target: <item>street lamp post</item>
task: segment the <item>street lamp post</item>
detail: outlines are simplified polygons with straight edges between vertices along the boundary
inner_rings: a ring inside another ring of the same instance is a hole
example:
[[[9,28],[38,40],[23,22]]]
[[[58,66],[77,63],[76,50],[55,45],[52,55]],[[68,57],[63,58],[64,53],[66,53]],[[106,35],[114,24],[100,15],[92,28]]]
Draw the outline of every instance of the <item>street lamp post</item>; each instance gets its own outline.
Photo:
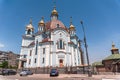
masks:
[[[86,53],[87,60],[88,68],[88,77],[92,77],[92,75],[89,62],[88,49],[87,48],[88,46],[87,45],[86,38],[85,31],[83,23],[83,21],[80,21],[81,25],[82,25],[82,29],[84,34],[84,41]]]

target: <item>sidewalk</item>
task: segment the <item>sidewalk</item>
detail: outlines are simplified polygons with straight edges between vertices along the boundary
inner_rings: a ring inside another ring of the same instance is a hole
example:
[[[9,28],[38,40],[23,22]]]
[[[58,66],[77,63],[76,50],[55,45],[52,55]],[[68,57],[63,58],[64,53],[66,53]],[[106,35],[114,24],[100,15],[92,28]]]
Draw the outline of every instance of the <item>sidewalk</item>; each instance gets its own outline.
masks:
[[[112,80],[120,80],[120,75],[93,75],[94,78],[99,79],[106,80],[104,79],[109,80],[107,79]]]

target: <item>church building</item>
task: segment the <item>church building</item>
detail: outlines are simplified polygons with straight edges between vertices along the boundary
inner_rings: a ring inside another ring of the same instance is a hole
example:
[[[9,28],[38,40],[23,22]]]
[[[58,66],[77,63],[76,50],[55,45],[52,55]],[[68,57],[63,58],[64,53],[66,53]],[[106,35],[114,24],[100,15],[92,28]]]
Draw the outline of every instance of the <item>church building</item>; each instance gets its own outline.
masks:
[[[78,66],[82,65],[84,60],[83,59],[83,54],[81,49],[80,40],[76,34],[76,30],[75,27],[72,23],[72,21],[70,22],[70,26],[67,28],[58,18],[58,13],[56,9],[56,7],[54,7],[51,13],[50,20],[51,21],[45,22],[43,16],[42,19],[39,21],[38,26],[38,31],[36,32],[34,32],[34,26],[32,24],[32,20],[30,20],[30,22],[26,27],[25,33],[22,37],[22,42],[20,54],[19,67],[20,68],[28,68],[45,67],[57,67],[74,66]]]
[[[112,42],[111,55],[108,56],[101,61],[99,62],[95,62],[92,64],[94,68],[94,71],[99,73],[100,72],[115,72],[113,73],[119,72],[120,74],[120,58],[119,49],[115,47],[115,44],[113,43]]]

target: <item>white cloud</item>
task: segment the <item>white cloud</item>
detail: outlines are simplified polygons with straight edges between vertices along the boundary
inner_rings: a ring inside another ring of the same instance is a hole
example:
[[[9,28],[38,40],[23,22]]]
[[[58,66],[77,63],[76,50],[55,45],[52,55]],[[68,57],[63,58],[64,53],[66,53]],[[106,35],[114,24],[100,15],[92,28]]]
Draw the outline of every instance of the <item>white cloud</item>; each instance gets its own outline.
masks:
[[[0,44],[0,48],[6,47],[5,46],[5,45],[1,43]]]

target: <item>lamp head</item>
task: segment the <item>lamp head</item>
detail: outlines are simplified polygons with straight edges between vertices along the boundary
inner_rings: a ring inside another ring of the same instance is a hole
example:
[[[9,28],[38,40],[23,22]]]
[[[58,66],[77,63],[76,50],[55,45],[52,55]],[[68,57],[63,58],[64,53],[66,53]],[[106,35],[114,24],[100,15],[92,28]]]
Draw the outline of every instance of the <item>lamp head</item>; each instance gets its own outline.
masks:
[[[80,23],[83,24],[83,21],[81,19]]]

